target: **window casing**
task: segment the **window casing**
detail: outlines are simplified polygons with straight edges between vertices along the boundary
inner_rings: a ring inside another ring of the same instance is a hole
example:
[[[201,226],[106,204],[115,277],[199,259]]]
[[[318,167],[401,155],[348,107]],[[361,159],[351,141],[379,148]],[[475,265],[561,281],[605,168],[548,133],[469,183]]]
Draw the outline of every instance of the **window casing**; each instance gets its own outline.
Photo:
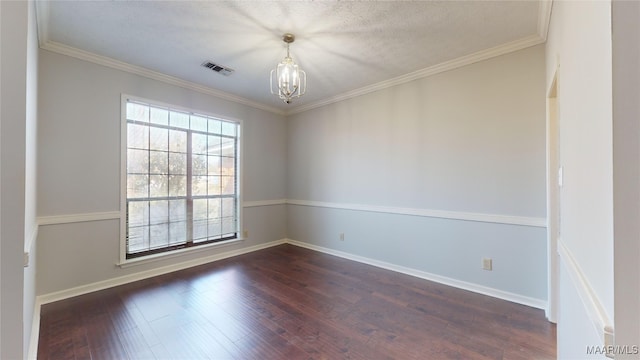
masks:
[[[121,260],[137,258],[202,245],[238,239],[240,222],[239,195],[239,167],[240,123],[151,102],[123,96],[123,170],[122,230],[123,236]]]

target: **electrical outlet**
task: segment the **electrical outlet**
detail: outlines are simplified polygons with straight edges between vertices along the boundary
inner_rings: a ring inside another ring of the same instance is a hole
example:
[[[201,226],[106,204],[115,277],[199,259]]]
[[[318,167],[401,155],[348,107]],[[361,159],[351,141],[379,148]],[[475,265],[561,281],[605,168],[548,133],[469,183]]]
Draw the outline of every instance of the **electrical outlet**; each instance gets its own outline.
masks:
[[[482,261],[482,269],[485,270],[492,271],[492,259],[490,258],[483,258]]]
[[[245,239],[249,237],[249,232],[248,230],[244,230],[243,233],[243,238],[245,238]]]
[[[344,233],[340,233],[339,236],[340,241],[344,241],[345,240],[344,235]]]

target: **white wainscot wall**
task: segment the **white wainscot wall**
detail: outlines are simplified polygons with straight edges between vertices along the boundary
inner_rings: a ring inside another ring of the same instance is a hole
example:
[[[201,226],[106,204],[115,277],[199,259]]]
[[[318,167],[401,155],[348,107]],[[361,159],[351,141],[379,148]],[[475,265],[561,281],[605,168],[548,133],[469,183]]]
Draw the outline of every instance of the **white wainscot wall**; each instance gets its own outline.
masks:
[[[288,207],[288,237],[302,245],[345,257],[481,293],[540,308],[546,308],[546,227],[521,225],[397,214],[359,210],[351,210],[312,206],[290,205]],[[482,258],[493,259],[493,271],[481,270]],[[340,240],[340,234],[344,234],[344,240]],[[534,222],[539,219],[529,219]]]

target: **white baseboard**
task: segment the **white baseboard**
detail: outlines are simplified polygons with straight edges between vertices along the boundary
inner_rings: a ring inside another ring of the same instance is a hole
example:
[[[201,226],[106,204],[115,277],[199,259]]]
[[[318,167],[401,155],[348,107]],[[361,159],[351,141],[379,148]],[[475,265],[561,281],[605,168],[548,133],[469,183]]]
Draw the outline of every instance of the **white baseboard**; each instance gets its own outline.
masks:
[[[55,292],[38,296],[36,300],[41,304],[45,304],[101,290],[161,275],[180,270],[185,269],[228,258],[287,243],[285,239],[279,240],[221,253],[205,257],[144,271],[119,277],[97,282]]]
[[[36,297],[35,301],[30,342],[27,357],[28,360],[36,360],[38,348],[41,311],[41,306],[45,304],[109,288],[152,277],[196,266],[219,260],[252,252],[286,243],[286,239],[282,239],[274,241],[210,256],[159,268],[115,278],[76,287],[38,296]]]
[[[200,265],[227,258],[244,254],[287,243],[296,246],[302,247],[385,269],[432,281],[458,288],[521,304],[541,309],[546,308],[546,301],[458,280],[429,273],[422,271],[393,264],[348,253],[289,239],[281,239],[275,241],[213,255],[206,257],[115,278],[37,296],[34,307],[33,322],[29,349],[27,357],[29,360],[37,358],[41,306],[45,304],[141,280]]]
[[[319,246],[290,239],[281,239],[275,241],[221,253],[205,257],[158,268],[123,276],[38,296],[35,300],[37,304],[45,304],[92,292],[101,290],[160,275],[204,264],[223,259],[248,253],[287,243],[296,246],[302,247],[389,270],[444,284],[454,287],[541,309],[546,309],[546,301],[476,284],[450,278],[390,263]]]
[[[41,307],[42,304],[37,297],[34,304],[32,320],[32,325],[30,337],[30,341],[27,356],[26,354],[26,359],[31,360],[37,360],[37,355],[39,338]]]
[[[302,242],[290,239],[285,239],[286,243],[302,247],[340,257],[374,266],[420,278],[432,281],[457,288],[521,304],[540,309],[545,309],[548,303],[545,300],[533,298],[501,290],[467,282],[446,277],[426,272],[381,261],[344,252]]]

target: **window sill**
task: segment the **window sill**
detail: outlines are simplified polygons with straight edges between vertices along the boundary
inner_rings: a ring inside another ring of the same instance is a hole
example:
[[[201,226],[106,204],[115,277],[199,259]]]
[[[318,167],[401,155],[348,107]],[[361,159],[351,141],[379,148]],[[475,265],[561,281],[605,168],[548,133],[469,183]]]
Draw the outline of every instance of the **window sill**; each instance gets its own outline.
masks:
[[[146,256],[122,261],[116,264],[119,268],[126,268],[164,260],[210,250],[213,248],[220,248],[236,244],[244,241],[244,238],[238,238],[204,245],[175,250],[169,252],[150,255]]]

